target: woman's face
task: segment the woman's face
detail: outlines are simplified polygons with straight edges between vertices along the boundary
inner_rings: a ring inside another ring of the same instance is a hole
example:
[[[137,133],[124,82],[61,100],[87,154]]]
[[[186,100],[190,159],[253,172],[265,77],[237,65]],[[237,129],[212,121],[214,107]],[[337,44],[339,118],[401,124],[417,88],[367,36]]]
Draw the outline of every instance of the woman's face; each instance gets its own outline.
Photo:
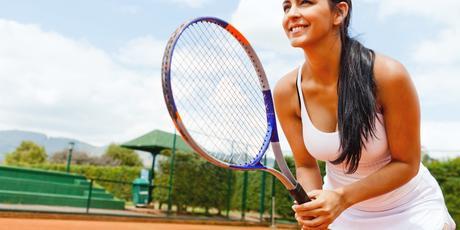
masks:
[[[330,7],[329,0],[284,0],[282,5],[284,11],[284,15],[282,24],[286,34],[293,47],[303,47],[311,45],[325,37],[333,32],[337,32],[334,28],[333,12]]]

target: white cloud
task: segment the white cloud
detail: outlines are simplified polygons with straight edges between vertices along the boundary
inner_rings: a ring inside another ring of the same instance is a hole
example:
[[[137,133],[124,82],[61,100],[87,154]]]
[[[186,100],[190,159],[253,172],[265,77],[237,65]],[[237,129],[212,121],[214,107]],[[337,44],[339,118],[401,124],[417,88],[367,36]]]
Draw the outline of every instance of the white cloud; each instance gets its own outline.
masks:
[[[431,107],[429,106],[441,105],[445,106],[445,111],[437,111],[441,113],[450,111],[450,106],[454,107],[458,107],[460,102],[460,95],[459,91],[460,83],[460,69],[456,67],[446,67],[442,68],[432,67],[420,67],[415,69],[414,80],[418,93],[420,97],[422,106]]]
[[[458,25],[458,11],[460,8],[460,1],[456,0],[444,0],[441,2],[434,2],[430,0],[387,0],[383,1],[379,0],[372,0],[368,2],[373,2],[379,4],[380,10],[380,17],[383,18],[391,16],[395,14],[416,15],[427,17],[433,20],[449,25]]]
[[[171,125],[163,101],[160,78],[159,66],[148,74],[124,67],[113,60],[109,54],[84,42],[73,40],[56,33],[44,31],[37,25],[25,25],[12,21],[0,20],[0,89],[0,129],[19,129],[45,132],[49,135],[74,137],[95,144],[106,144],[111,141],[122,142],[155,128],[171,130]],[[144,57],[140,52],[136,53],[136,47],[133,42],[126,45],[134,47],[132,52],[128,48],[122,49],[122,54],[126,54],[134,60],[139,60],[136,55]],[[154,44],[161,43],[150,39],[146,39]],[[154,65],[154,61],[145,65]]]
[[[454,65],[460,63],[460,43],[457,41],[460,41],[460,26],[459,29],[455,28],[449,29],[442,31],[435,39],[437,40],[427,40],[421,43],[417,48],[414,53],[413,58],[417,63],[429,65]]]
[[[421,139],[423,145],[430,151],[436,151],[455,150],[460,151],[460,146],[458,142],[458,138],[460,137],[460,121],[447,122],[443,121],[423,121],[421,125],[421,130],[422,134]]]
[[[118,60],[127,65],[135,67],[158,68],[162,65],[161,64],[163,54],[162,50],[164,50],[166,42],[157,40],[151,36],[146,36],[142,37],[136,38],[128,42],[125,46],[121,47],[116,55]]]
[[[282,27],[282,22],[283,14],[281,1],[277,0],[266,0],[261,4],[260,0],[241,0],[235,12],[232,14],[231,23],[246,36],[251,43],[257,47],[273,51],[284,54],[292,54],[292,49]]]

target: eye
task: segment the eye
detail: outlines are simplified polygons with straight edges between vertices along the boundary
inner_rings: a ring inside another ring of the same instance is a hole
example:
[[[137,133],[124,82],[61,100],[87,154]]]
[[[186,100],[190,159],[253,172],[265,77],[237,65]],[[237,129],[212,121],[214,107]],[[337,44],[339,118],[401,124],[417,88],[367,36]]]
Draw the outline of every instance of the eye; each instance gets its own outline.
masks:
[[[313,2],[310,0],[301,0],[300,3],[301,5],[306,4],[310,4]]]
[[[283,12],[286,13],[288,12],[291,7],[290,3],[284,2],[282,6],[283,8]]]

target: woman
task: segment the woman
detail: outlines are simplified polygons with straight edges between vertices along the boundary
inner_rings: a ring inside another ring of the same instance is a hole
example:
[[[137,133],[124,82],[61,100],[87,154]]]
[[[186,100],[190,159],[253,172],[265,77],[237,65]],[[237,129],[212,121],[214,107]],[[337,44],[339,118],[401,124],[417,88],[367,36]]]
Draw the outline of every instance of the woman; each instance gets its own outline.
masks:
[[[439,185],[424,166],[420,162],[420,110],[416,91],[408,73],[399,62],[364,47],[357,41],[349,37],[348,30],[352,6],[351,0],[284,0],[283,5],[284,15],[283,26],[292,46],[303,49],[306,61],[297,69],[289,73],[278,82],[274,94],[277,114],[284,132],[293,151],[298,179],[313,201],[305,204],[293,206],[297,221],[306,229],[455,229],[455,224],[447,211]],[[323,183],[316,160],[326,161],[326,175]]]

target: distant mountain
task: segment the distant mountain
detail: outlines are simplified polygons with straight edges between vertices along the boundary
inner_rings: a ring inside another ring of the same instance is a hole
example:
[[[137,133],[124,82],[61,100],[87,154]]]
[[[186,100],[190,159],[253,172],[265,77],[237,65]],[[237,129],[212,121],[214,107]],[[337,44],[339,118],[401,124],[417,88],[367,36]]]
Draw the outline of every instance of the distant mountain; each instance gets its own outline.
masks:
[[[75,151],[83,151],[93,156],[98,156],[104,153],[106,147],[99,147],[93,146],[87,143],[74,139],[70,138],[54,137],[49,137],[44,134],[35,132],[14,130],[9,130],[5,131],[0,131],[0,162],[2,162],[6,154],[15,150],[19,146],[22,141],[32,141],[37,144],[44,147],[48,155],[49,156],[57,152],[68,148],[69,142],[73,141],[75,144]]]

